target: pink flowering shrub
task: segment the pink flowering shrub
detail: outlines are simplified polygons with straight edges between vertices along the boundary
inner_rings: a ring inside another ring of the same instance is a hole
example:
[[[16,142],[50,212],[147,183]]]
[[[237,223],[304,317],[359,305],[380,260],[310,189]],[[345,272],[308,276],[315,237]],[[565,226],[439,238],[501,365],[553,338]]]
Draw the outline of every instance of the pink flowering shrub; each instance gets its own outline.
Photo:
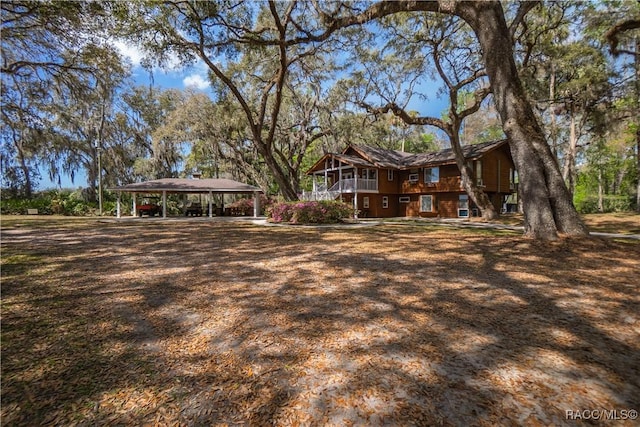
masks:
[[[268,220],[272,222],[278,223],[287,222],[291,222],[293,215],[293,205],[290,203],[276,203],[271,206],[267,211]]]
[[[229,208],[233,208],[242,210],[247,215],[253,214],[254,204],[254,198],[242,198],[226,206]],[[273,199],[262,194],[260,194],[260,203],[261,213],[264,213],[268,207],[274,203]]]
[[[270,222],[279,223],[306,224],[319,224],[338,223],[343,219],[353,215],[353,209],[348,205],[341,202],[333,201],[301,201],[297,202],[276,203],[267,210],[267,214]]]

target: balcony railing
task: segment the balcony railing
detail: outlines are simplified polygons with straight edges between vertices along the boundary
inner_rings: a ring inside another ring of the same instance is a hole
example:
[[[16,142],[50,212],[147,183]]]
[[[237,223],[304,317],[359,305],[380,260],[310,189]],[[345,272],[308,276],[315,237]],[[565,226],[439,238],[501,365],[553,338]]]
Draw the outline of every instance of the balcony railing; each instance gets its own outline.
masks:
[[[320,182],[315,180],[313,182],[313,191],[316,192],[320,192],[327,191],[327,186],[324,182]]]
[[[322,190],[324,191],[304,191],[300,196],[300,200],[309,201],[334,200],[341,194],[339,192]]]
[[[338,191],[344,193],[352,193],[358,191],[378,191],[378,183],[377,179],[351,178],[347,179],[344,179],[335,183],[328,191]]]

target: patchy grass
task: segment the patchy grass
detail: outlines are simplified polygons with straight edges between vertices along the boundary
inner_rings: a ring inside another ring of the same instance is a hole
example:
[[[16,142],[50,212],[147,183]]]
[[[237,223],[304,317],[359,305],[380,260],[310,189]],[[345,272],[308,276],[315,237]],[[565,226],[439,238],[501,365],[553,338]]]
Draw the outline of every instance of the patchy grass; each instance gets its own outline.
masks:
[[[107,218],[95,217],[65,216],[58,215],[2,215],[0,222],[2,228],[22,228],[20,227],[54,229],[62,226],[66,228],[75,227],[85,227],[91,224],[94,224],[100,221],[103,221]]]
[[[210,425],[215,424],[276,425],[425,425],[568,424],[565,411],[584,409],[640,409],[640,331],[639,298],[640,243],[589,239],[540,243],[512,235],[498,235],[437,227],[388,225],[366,228],[329,229],[262,227],[236,223],[136,221],[124,223],[56,221],[51,225],[6,222],[2,222],[2,422],[7,425],[94,425],[113,424]]]
[[[589,227],[591,231],[621,234],[640,234],[640,214],[631,212],[631,213],[592,214],[584,215],[583,218],[585,222]]]
[[[620,234],[640,234],[640,214],[633,212],[625,213],[591,214],[581,215],[585,223],[591,231],[598,232]],[[523,226],[523,216],[520,214],[505,214],[496,220],[496,223],[513,226]],[[471,220],[475,222],[483,222],[482,218],[472,218]]]

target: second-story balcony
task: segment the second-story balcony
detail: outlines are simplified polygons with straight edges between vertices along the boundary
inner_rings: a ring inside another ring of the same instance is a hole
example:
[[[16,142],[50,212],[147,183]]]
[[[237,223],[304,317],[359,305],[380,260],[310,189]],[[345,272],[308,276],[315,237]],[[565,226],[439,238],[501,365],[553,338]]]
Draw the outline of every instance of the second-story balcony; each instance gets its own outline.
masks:
[[[350,178],[339,181],[333,184],[329,191],[335,191],[344,193],[367,192],[378,192],[378,179]]]

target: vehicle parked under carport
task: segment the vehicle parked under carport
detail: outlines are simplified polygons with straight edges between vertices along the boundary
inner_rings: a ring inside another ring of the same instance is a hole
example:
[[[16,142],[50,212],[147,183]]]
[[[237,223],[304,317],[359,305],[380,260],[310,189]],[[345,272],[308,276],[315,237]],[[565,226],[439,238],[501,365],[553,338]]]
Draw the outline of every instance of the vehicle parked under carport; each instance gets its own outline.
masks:
[[[144,215],[153,216],[162,214],[162,206],[161,206],[154,204],[149,203],[141,205],[140,205],[136,207],[137,212],[139,217],[141,217]]]
[[[191,202],[184,208],[184,212],[185,216],[201,216],[203,215],[203,211],[202,204],[199,202]]]

